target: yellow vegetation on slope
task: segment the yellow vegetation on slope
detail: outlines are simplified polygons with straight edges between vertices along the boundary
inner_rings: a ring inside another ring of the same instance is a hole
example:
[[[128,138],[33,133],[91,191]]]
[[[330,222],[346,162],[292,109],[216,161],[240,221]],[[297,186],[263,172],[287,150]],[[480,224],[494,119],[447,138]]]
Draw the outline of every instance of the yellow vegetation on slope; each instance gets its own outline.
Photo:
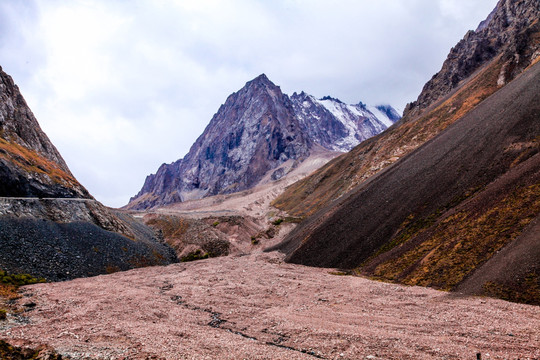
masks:
[[[379,265],[374,272],[375,277],[390,280],[400,280],[400,282],[412,285],[431,286],[446,290],[451,290],[477,268],[491,258],[495,253],[520,235],[523,230],[540,212],[540,184],[535,184],[517,189],[492,205],[488,210],[480,212],[470,211],[461,211],[449,216],[437,224],[426,241],[401,255]]]
[[[9,142],[0,137],[0,157],[5,159],[17,166],[26,172],[50,178],[53,182],[67,186],[80,186],[73,176],[67,173],[63,170],[55,163],[45,158],[36,152],[18,144],[13,142]]]

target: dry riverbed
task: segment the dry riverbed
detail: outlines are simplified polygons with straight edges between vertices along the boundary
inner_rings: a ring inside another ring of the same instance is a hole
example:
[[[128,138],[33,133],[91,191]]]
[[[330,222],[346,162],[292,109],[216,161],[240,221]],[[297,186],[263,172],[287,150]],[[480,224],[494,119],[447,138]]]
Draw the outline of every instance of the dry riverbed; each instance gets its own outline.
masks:
[[[331,274],[332,269],[311,268],[283,263],[279,253],[257,254],[216,258],[167,266],[138,269],[120,273],[59,283],[40,284],[24,287],[25,295],[19,302],[27,308],[23,319],[9,316],[7,321],[0,322],[0,338],[18,345],[49,344],[61,354],[77,359],[372,359],[476,359],[476,353],[482,353],[482,359],[540,359],[540,308],[487,298],[461,297],[421,287],[410,287],[373,281],[363,278]]]

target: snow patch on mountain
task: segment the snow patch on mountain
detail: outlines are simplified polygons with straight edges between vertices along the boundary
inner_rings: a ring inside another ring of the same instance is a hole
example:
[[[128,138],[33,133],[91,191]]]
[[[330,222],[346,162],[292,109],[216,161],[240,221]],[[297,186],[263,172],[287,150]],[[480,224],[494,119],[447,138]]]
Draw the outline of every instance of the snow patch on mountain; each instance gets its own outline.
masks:
[[[350,150],[361,142],[385,130],[400,118],[395,109],[389,106],[376,107],[372,106],[368,107],[361,103],[352,105],[344,103],[338,99],[327,96],[319,99],[303,92],[299,94],[294,93],[291,98],[296,115],[304,129],[319,145],[332,150],[345,152]]]
[[[373,106],[369,106],[368,109],[377,119],[379,121],[384,124],[387,128],[393,125],[393,121],[388,117],[386,113],[384,113],[378,109],[379,108]]]

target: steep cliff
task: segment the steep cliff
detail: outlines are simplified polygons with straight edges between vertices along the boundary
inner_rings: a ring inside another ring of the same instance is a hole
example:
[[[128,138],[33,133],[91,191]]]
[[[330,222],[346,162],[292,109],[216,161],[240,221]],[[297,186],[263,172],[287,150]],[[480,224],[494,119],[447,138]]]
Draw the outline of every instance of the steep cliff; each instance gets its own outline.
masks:
[[[492,12],[478,27],[476,31],[470,30],[465,36],[450,52],[440,71],[427,82],[417,100],[407,106],[404,115],[417,115],[430,106],[443,98],[473,74],[495,58],[499,57],[502,64],[497,82],[498,86],[502,86],[513,79],[533,62],[540,57],[540,46],[538,42],[538,32],[540,13],[540,5],[537,0],[504,0],[499,2]]]
[[[112,211],[96,201],[74,177],[60,154],[42,130],[11,77],[0,69],[0,248],[0,269],[12,273],[26,273],[52,280],[62,280],[77,277],[95,275],[142,266],[165,264],[175,261],[174,252],[160,241],[151,229],[123,214]]]

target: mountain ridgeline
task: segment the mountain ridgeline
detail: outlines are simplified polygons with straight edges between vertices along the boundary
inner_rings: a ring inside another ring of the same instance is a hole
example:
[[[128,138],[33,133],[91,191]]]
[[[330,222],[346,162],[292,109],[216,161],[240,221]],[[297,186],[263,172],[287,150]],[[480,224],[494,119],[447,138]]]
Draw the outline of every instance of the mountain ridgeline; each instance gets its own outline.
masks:
[[[290,97],[285,94],[263,74],[245,84],[242,89],[228,97],[185,157],[171,164],[163,164],[156,173],[148,176],[140,192],[130,200],[127,209],[145,209],[220,194],[232,193],[252,188],[263,181],[278,180],[316,151],[347,151],[364,140],[381,132],[401,118],[391,106],[368,107],[363,104],[348,105],[330,97],[318,99],[304,93],[294,94]]]
[[[409,104],[402,119],[387,131],[362,143],[350,152],[333,160],[310,176],[292,185],[273,204],[293,215],[307,218],[275,248],[285,252],[289,262],[314,266],[347,268],[359,273],[384,280],[490,296],[533,304],[540,304],[540,94],[540,3],[536,0],[502,0],[476,31],[470,31],[451,51],[441,70],[425,86],[417,101]]]

